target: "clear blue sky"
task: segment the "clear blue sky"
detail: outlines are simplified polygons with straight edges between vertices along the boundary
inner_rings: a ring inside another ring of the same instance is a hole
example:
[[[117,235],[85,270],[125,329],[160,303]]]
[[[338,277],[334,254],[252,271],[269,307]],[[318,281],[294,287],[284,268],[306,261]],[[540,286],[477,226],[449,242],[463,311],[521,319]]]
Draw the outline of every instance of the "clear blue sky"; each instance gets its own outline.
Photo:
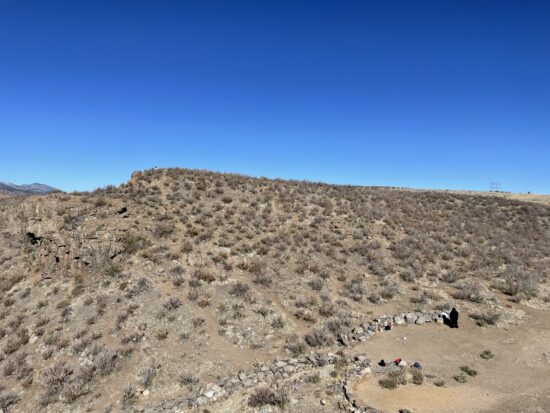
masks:
[[[341,183],[460,189],[487,189],[491,181],[500,181],[506,190],[550,193],[550,1],[297,1],[194,1],[132,0],[54,1],[0,0],[0,180],[18,183],[43,182],[65,190],[90,189],[127,180],[132,171],[157,166],[177,166]]]

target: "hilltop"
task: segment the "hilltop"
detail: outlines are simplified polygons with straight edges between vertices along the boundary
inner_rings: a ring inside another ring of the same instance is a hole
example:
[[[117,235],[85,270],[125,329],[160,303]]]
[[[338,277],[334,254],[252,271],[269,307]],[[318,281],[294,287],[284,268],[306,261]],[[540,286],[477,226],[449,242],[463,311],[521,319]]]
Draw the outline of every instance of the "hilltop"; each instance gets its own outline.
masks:
[[[359,368],[373,368],[369,347],[400,350],[395,341],[379,346],[384,339],[367,334],[376,318],[375,330],[387,322],[399,324],[400,314],[412,314],[407,320],[427,332],[445,327],[437,323],[437,313],[457,306],[466,328],[452,331],[451,341],[463,334],[504,340],[500,334],[526,334],[522,327],[538,322],[541,333],[550,329],[546,319],[538,319],[550,306],[550,205],[491,196],[437,191],[415,191],[376,187],[341,186],[295,181],[274,180],[183,169],[137,171],[126,184],[85,193],[57,193],[21,199],[0,196],[0,288],[2,295],[0,322],[0,409],[19,411],[204,411],[253,411],[263,405],[295,411],[351,411],[350,399],[342,389]],[[496,385],[485,411],[496,411],[512,399],[545,407],[545,401],[509,393]],[[431,373],[425,367],[425,382],[419,389],[436,389],[438,380],[447,379],[446,392],[459,386],[444,368]],[[431,353],[427,359],[435,361],[441,354]],[[363,404],[375,403],[360,396]],[[531,373],[520,369],[517,376]],[[528,341],[528,335],[514,338]]]

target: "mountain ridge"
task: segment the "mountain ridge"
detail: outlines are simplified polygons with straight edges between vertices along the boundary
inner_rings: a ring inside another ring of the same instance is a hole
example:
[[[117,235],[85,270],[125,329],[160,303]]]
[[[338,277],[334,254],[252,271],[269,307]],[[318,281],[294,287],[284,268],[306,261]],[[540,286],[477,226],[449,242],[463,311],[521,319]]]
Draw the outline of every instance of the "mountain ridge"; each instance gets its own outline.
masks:
[[[44,195],[52,192],[59,191],[58,189],[45,184],[38,183],[26,184],[19,185],[7,182],[0,181],[0,193],[5,193],[13,195]]]

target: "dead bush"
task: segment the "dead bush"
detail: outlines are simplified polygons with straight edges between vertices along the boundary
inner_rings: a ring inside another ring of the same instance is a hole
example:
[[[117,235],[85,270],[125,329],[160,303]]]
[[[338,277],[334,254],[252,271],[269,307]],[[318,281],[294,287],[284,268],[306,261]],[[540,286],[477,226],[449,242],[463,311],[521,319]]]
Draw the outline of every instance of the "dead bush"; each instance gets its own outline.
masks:
[[[94,365],[98,372],[103,376],[110,374],[116,368],[117,354],[110,350],[106,350],[97,355],[94,361]]]
[[[159,224],[154,228],[153,233],[156,237],[161,238],[165,238],[169,236],[174,232],[174,228],[173,224],[164,223],[160,223],[162,224]]]
[[[156,376],[157,372],[156,367],[152,365],[141,371],[140,372],[140,381],[143,387],[147,388],[151,386],[153,380]]]
[[[8,393],[10,394],[6,394],[0,395],[0,410],[2,410],[6,412],[10,412],[13,406],[15,406],[20,400],[20,396],[17,395],[12,393]]]
[[[206,269],[202,268],[198,269],[194,272],[194,278],[197,280],[202,281],[207,283],[211,283],[215,281],[216,280],[216,276],[211,272]]]
[[[189,391],[193,391],[194,388],[200,383],[198,378],[196,378],[193,374],[189,373],[185,373],[181,375],[179,379],[179,383],[183,386],[187,387]]]
[[[182,302],[179,298],[175,297],[170,297],[163,305],[166,310],[171,311],[178,309],[182,304]]]
[[[470,280],[463,283],[459,286],[457,291],[454,292],[453,297],[457,299],[470,301],[474,303],[482,303],[484,300],[483,288],[480,282],[474,280]]]
[[[271,277],[268,274],[264,273],[260,273],[255,276],[253,282],[260,285],[267,287],[271,286],[271,285],[273,281]]]
[[[127,254],[133,254],[145,248],[149,245],[148,241],[144,238],[130,233],[125,233],[122,238],[122,242],[124,250]]]
[[[355,301],[362,301],[364,296],[366,293],[366,288],[364,284],[362,276],[357,276],[352,279],[350,283],[345,284],[344,287],[345,294],[351,298]]]
[[[293,334],[286,338],[286,348],[291,354],[295,356],[298,355],[305,353],[306,349],[307,349],[306,345],[302,339],[296,334]]]
[[[496,324],[500,317],[500,313],[495,310],[489,309],[491,310],[479,311],[470,314],[470,317],[476,321],[479,326],[494,325]]]
[[[136,390],[134,386],[130,383],[126,384],[122,391],[121,401],[123,409],[124,408],[126,408],[134,404],[136,397]]]
[[[241,298],[245,297],[248,293],[250,289],[250,287],[246,284],[245,284],[240,281],[238,281],[230,287],[229,294],[234,296],[237,297]]]
[[[321,327],[317,327],[313,329],[307,334],[306,333],[305,339],[306,343],[311,347],[322,347],[326,346],[330,344],[330,337]]]
[[[272,405],[277,407],[282,408],[288,404],[289,399],[286,393],[283,389],[278,389],[274,391],[266,387],[259,387],[253,391],[248,400],[248,405],[252,407],[261,407],[267,405]]]
[[[539,284],[537,278],[520,267],[514,266],[507,270],[503,277],[504,279],[504,283],[500,289],[507,295],[518,297],[520,296],[527,299],[533,298],[538,294]]]

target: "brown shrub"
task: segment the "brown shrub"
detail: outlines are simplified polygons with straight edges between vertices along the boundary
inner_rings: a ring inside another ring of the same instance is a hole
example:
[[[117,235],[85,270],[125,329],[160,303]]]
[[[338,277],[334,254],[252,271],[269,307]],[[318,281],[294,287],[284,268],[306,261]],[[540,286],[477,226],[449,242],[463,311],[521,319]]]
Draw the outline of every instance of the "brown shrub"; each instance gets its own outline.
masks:
[[[287,405],[289,401],[288,395],[286,393],[283,389],[279,389],[274,391],[266,387],[259,387],[253,391],[248,400],[248,405],[252,407],[261,407],[265,405],[270,405],[277,406],[281,408]]]

